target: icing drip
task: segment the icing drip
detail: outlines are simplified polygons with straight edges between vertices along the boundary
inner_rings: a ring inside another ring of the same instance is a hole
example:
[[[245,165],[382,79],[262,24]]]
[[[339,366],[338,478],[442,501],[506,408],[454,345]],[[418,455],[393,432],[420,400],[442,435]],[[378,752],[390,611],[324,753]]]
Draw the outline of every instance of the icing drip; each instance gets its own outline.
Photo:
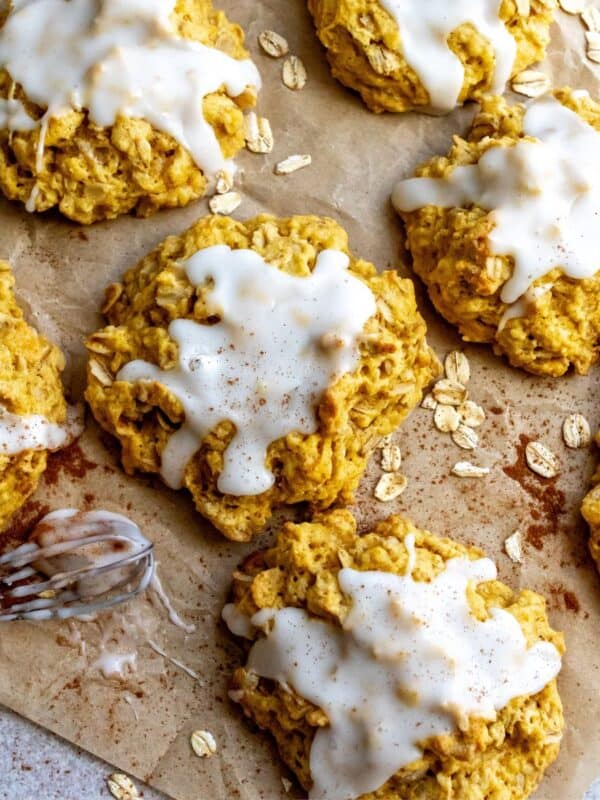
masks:
[[[559,673],[562,658],[553,644],[541,641],[529,648],[516,618],[501,608],[491,608],[487,620],[478,620],[471,611],[467,594],[469,585],[496,579],[496,566],[488,559],[455,558],[447,562],[444,570],[430,581],[415,581],[411,573],[415,563],[414,535],[405,538],[410,557],[407,573],[401,576],[378,571],[362,572],[344,568],[338,575],[340,587],[352,605],[341,627],[314,618],[300,608],[262,609],[247,622],[265,633],[252,647],[246,669],[289,688],[327,713],[329,726],[317,730],[311,749],[310,764],[313,786],[309,797],[322,800],[349,800],[377,790],[397,771],[422,756],[421,743],[429,738],[468,728],[470,716],[494,721],[497,712],[518,696],[537,694]],[[227,606],[223,616],[236,632],[246,635],[236,617]]]
[[[48,109],[38,124],[40,129],[36,169],[41,171],[48,121],[74,110],[87,109],[91,120],[102,128],[112,126],[119,116],[144,119],[157,129],[172,136],[190,152],[196,164],[210,177],[220,170],[235,171],[234,164],[223,157],[216,134],[203,115],[203,99],[223,86],[230,97],[235,98],[252,86],[258,89],[261,83],[257,69],[250,60],[236,60],[222,51],[179,36],[171,20],[176,0],[29,0],[13,4],[6,22],[0,32],[0,63],[23,88],[30,100]],[[9,130],[31,130],[36,124],[14,100],[0,103],[0,123],[4,119]],[[29,205],[35,207],[35,197]]]
[[[493,147],[486,151],[477,164],[457,167],[445,178],[414,178],[399,182],[394,189],[393,202],[398,212],[411,212],[428,205],[449,208],[476,205],[488,211],[493,225],[488,241],[491,254],[513,257],[514,273],[501,289],[501,300],[508,304],[516,303],[534,282],[556,268],[560,268],[569,278],[582,279],[593,277],[600,267],[597,255],[600,249],[600,133],[586,123],[575,113],[551,97],[546,97],[530,105],[524,118],[524,133],[528,137],[509,147]]]
[[[417,0],[381,0],[381,4],[397,22],[404,56],[407,62],[415,71],[430,97],[430,111],[444,113],[453,109],[457,104],[464,81],[464,68],[457,55],[448,48],[448,36],[463,24],[469,23],[492,43],[495,56],[495,70],[491,92],[503,93],[505,85],[511,74],[516,53],[516,43],[499,17],[501,0]]]
[[[231,420],[237,431],[224,453],[223,467],[217,486],[222,492],[240,496],[261,494],[272,486],[275,478],[265,463],[268,445],[292,432],[311,434],[319,428],[315,410],[324,391],[337,379],[354,368],[358,359],[357,338],[366,322],[375,312],[375,300],[367,285],[347,271],[349,257],[334,249],[320,252],[311,276],[295,277],[268,264],[253,250],[234,250],[222,245],[201,250],[183,265],[193,286],[202,287],[213,281],[205,296],[209,312],[220,318],[219,323],[208,325],[185,319],[174,320],[169,327],[169,335],[179,344],[178,364],[168,372],[144,361],[133,361],[119,370],[117,381],[158,381],[177,396],[185,411],[185,424],[171,437],[162,455],[161,473],[166,483],[173,488],[181,487],[186,466],[200,446],[203,438],[223,420]]]

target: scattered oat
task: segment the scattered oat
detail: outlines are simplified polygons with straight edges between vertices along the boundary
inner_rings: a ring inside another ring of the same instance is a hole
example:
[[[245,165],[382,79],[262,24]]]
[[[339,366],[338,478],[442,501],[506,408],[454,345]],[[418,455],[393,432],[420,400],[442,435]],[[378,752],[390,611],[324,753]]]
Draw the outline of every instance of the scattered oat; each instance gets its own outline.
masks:
[[[585,8],[586,4],[586,0],[559,0],[559,4],[561,9],[567,13],[572,14],[580,14]]]
[[[600,32],[596,31],[586,31],[585,35],[587,44],[586,54],[588,59],[596,63],[600,63]]]
[[[516,0],[516,5],[517,11],[520,15],[525,16],[529,16],[531,9],[530,0]]]
[[[112,377],[101,363],[95,359],[91,359],[89,362],[89,370],[92,376],[96,378],[101,385],[105,387],[112,385],[113,381]]]
[[[446,433],[456,431],[460,424],[460,417],[458,412],[453,406],[439,403],[434,412],[434,423],[436,428],[440,431]]]
[[[534,472],[542,477],[551,478],[556,476],[559,471],[559,462],[556,456],[544,445],[540,442],[534,441],[528,443],[526,447],[526,461],[529,468]]]
[[[216,753],[217,749],[217,744],[215,738],[209,731],[201,730],[195,730],[190,737],[190,743],[193,750],[196,755],[201,758],[210,757]]]
[[[473,401],[468,400],[459,406],[458,406],[457,410],[462,423],[468,427],[474,428],[479,426],[485,421],[486,415],[483,408]]]
[[[291,55],[284,61],[282,69],[282,79],[285,86],[293,91],[300,90],[306,85],[307,79],[307,71],[301,59],[295,55]]]
[[[286,793],[289,793],[291,788],[292,788],[292,782],[288,779],[284,777],[282,777],[282,784],[284,789]]]
[[[434,397],[433,397],[432,393],[427,393],[423,398],[421,402],[421,407],[430,410],[435,410],[438,404]]]
[[[401,61],[398,55],[381,44],[370,44],[366,49],[366,53],[368,61],[375,72],[379,75],[388,76],[393,74],[401,65]]]
[[[433,395],[436,401],[445,405],[459,406],[467,400],[468,393],[464,385],[456,381],[448,379],[441,379],[435,385],[433,389]]]
[[[271,126],[269,120],[264,117],[258,117],[255,112],[251,111],[245,117],[245,136],[247,149],[254,153],[262,154],[271,152],[273,150],[274,142]]]
[[[137,800],[139,796],[136,786],[128,776],[122,773],[112,773],[107,780],[107,786],[112,796],[118,800]]]
[[[491,471],[489,467],[484,467],[475,465],[468,461],[459,461],[453,466],[451,471],[453,475],[460,477],[471,478],[479,478],[488,475]]]
[[[398,472],[401,466],[402,459],[400,447],[394,444],[386,444],[381,450],[381,467],[386,472]]]
[[[287,40],[281,35],[271,30],[264,30],[259,34],[258,39],[260,46],[266,54],[274,58],[279,58],[285,55],[289,52],[289,46]]]
[[[505,552],[512,561],[516,563],[522,563],[522,559],[521,532],[517,529],[513,534],[506,539],[504,543]]]
[[[383,475],[378,482],[374,492],[375,498],[382,502],[388,502],[393,500],[400,496],[405,490],[408,484],[408,480],[404,474],[387,472]]]
[[[444,364],[446,377],[450,380],[463,385],[468,384],[470,377],[470,367],[468,359],[462,351],[452,351],[446,356]]]
[[[461,448],[467,450],[473,450],[479,445],[479,438],[476,432],[471,428],[461,423],[456,430],[452,434],[452,438],[455,444]]]
[[[294,154],[277,163],[274,169],[275,174],[280,175],[290,174],[308,166],[312,164],[312,158],[310,154]]]
[[[533,98],[538,97],[549,91],[551,84],[549,77],[542,72],[531,70],[524,70],[513,78],[512,83],[512,87],[513,91],[525,96]]]
[[[233,186],[233,177],[228,171],[224,170],[220,170],[216,176],[216,180],[215,189],[217,194],[225,194],[231,190]]]
[[[219,214],[228,215],[237,209],[241,203],[242,199],[240,193],[233,191],[231,191],[224,194],[218,194],[213,196],[209,201],[209,208],[213,214]]]
[[[562,431],[564,441],[568,448],[577,449],[587,447],[591,441],[591,432],[589,423],[583,415],[575,413],[567,416],[563,422]]]
[[[600,10],[594,7],[589,7],[581,12],[581,18],[589,31],[600,33]]]

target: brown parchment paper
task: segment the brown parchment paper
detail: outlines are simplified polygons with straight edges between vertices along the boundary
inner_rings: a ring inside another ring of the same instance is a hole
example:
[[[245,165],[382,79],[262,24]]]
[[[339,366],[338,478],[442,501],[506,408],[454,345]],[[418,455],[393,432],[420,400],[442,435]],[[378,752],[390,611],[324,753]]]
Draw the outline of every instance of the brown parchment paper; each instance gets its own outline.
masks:
[[[180,800],[283,798],[282,772],[269,740],[249,727],[226,697],[227,679],[242,654],[218,620],[234,566],[257,545],[265,545],[273,534],[268,530],[255,545],[235,545],[218,536],[195,512],[187,494],[168,491],[157,480],[126,477],[119,467],[117,453],[88,416],[88,427],[77,448],[53,457],[44,481],[18,522],[21,528],[46,510],[65,506],[100,507],[130,515],[156,544],[160,575],[178,610],[198,628],[191,636],[170,624],[163,609],[148,596],[90,623],[10,624],[0,628],[0,702]],[[553,625],[565,631],[568,648],[560,683],[568,724],[560,756],[535,796],[539,800],[577,800],[600,773],[600,731],[597,709],[600,698],[600,581],[586,552],[586,532],[578,510],[597,455],[591,451],[568,451],[561,442],[562,417],[573,410],[585,414],[595,429],[600,422],[597,367],[589,376],[547,380],[520,374],[482,347],[466,346],[472,366],[471,396],[488,410],[476,461],[493,467],[485,481],[449,477],[450,466],[465,455],[433,427],[430,412],[418,408],[397,434],[410,487],[397,502],[385,505],[372,499],[379,468],[373,461],[358,493],[355,510],[363,527],[393,512],[405,512],[420,526],[482,546],[499,564],[501,577],[515,587],[528,586],[548,595]],[[447,118],[371,115],[357,98],[332,80],[302,0],[220,0],[218,4],[246,28],[249,46],[265,79],[260,108],[272,123],[277,145],[270,156],[241,155],[243,203],[235,214],[241,218],[266,210],[281,214],[307,213],[331,215],[347,228],[354,251],[380,266],[410,273],[401,253],[401,229],[388,203],[392,184],[432,154],[446,152],[451,134],[465,130],[474,110],[462,108]],[[101,323],[97,312],[106,286],[168,234],[181,231],[207,210],[206,203],[142,220],[128,218],[83,229],[53,217],[36,217],[3,201],[0,205],[0,256],[10,260],[16,273],[19,296],[32,321],[64,348],[70,362],[66,379],[74,397],[81,397],[85,361],[82,340]],[[561,14],[553,30],[552,54],[546,66],[556,86],[569,84],[599,93],[600,68],[584,60],[584,30],[578,19]],[[280,31],[307,66],[310,81],[302,92],[293,93],[280,84],[281,63],[260,54],[255,38],[265,27]],[[523,437],[540,438],[561,457],[562,471],[555,483],[543,482],[522,468]],[[123,681],[104,679],[94,664],[102,641],[110,652],[137,652],[137,670]],[[461,344],[456,332],[433,313],[421,287],[416,286],[432,344],[441,356]],[[189,734],[198,727],[213,732],[219,751],[212,759],[196,759],[189,747]],[[291,153],[311,153],[313,167],[286,177],[274,177],[273,164]],[[518,527],[526,539],[524,565],[513,565],[503,553],[502,542]],[[197,681],[151,648],[148,641],[199,674]]]

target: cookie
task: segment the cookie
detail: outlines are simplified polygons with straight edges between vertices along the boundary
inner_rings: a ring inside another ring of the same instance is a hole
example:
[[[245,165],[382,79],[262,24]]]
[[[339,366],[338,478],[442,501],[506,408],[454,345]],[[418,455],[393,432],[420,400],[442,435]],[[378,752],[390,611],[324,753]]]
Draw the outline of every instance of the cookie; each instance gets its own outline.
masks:
[[[447,157],[435,157],[416,171],[417,178],[398,182],[392,200],[404,223],[414,271],[424,280],[435,308],[459,330],[465,341],[490,343],[496,353],[506,356],[512,365],[542,376],[561,376],[571,368],[584,375],[597,360],[600,337],[600,263],[597,256],[600,239],[597,217],[600,201],[600,105],[586,93],[565,89],[532,102],[526,109],[498,97],[485,98],[466,138],[457,137]]]
[[[188,488],[199,511],[230,539],[248,540],[263,528],[274,508],[307,501],[316,510],[351,501],[370,454],[381,437],[393,431],[421,399],[423,388],[439,373],[439,363],[425,341],[425,323],[416,308],[413,283],[391,270],[378,275],[374,266],[350,254],[346,232],[331,219],[308,216],[281,219],[264,215],[243,223],[215,215],[201,219],[183,235],[171,237],[126,274],[122,283],[109,287],[103,309],[109,325],[90,337],[87,400],[99,424],[120,440],[124,470],[160,473],[169,486]]]
[[[92,3],[88,0],[34,0],[26,4],[13,5],[0,27],[0,188],[7,198],[24,203],[29,211],[56,209],[72,220],[86,224],[132,212],[145,217],[164,207],[182,207],[204,195],[220,173],[234,174],[233,156],[244,146],[244,109],[254,105],[261,78],[245,51],[243,31],[212,7],[210,0],[162,0],[146,5],[137,1]]]
[[[15,280],[7,262],[0,261],[0,530],[6,528],[12,516],[34,492],[46,467],[48,451],[64,446],[80,431],[77,424],[67,424],[67,406],[60,377],[66,363],[60,350],[27,323],[13,293]]]
[[[465,800],[488,797],[516,800],[529,797],[558,753],[564,722],[556,681],[564,646],[562,636],[549,626],[543,597],[527,589],[516,593],[496,579],[496,567],[476,549],[416,528],[406,519],[394,516],[377,524],[371,532],[358,536],[355,519],[344,509],[318,515],[312,522],[284,525],[273,547],[250,556],[234,574],[232,603],[224,608],[223,617],[233,633],[252,642],[246,666],[236,669],[229,695],[259,727],[273,734],[282,758],[311,798],[381,800],[444,800],[450,797]]]
[[[309,7],[314,19],[318,36],[326,48],[333,75],[343,84],[359,92],[370,110],[401,112],[418,109],[444,113],[469,100],[477,100],[487,91],[502,93],[508,79],[544,57],[556,2],[552,0],[533,0],[525,4],[510,0],[466,0],[449,4],[443,0],[425,3],[415,0],[309,0]]]

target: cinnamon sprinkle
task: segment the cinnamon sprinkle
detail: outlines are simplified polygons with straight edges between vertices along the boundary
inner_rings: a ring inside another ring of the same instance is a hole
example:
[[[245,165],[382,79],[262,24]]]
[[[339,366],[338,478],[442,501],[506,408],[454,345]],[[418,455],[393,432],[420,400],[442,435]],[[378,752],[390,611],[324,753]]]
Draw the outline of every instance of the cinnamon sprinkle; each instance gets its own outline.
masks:
[[[538,522],[530,524],[524,531],[526,541],[536,549],[542,551],[545,539],[549,535],[556,535],[561,529],[561,518],[565,513],[565,493],[556,487],[556,478],[544,478],[532,472],[527,466],[525,452],[527,444],[533,440],[525,434],[521,434],[517,448],[517,458],[514,463],[503,468],[503,472],[510,478],[518,483],[525,492],[535,501],[530,507],[530,516]]]

